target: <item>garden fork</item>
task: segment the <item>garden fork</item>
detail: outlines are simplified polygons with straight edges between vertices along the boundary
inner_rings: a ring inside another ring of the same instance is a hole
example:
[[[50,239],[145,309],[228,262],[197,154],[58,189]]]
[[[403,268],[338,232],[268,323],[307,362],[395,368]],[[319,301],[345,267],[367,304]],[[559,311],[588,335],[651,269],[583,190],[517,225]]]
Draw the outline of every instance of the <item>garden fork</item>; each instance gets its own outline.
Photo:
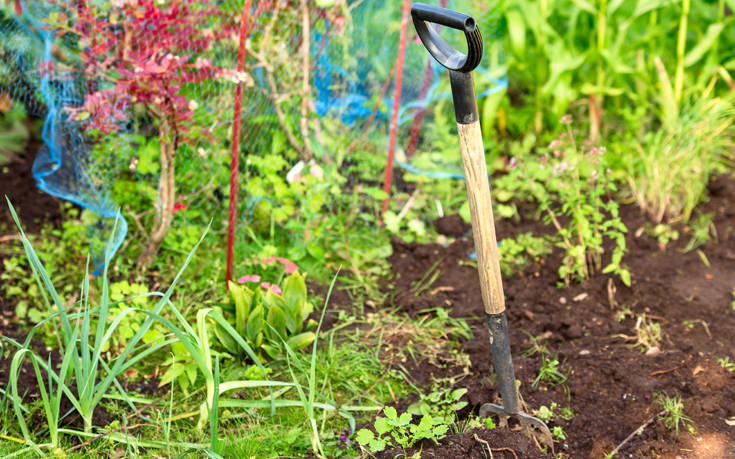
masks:
[[[464,166],[482,296],[487,318],[493,362],[503,406],[487,403],[480,408],[480,416],[485,417],[493,413],[499,416],[501,426],[507,426],[508,417],[516,419],[525,432],[553,449],[553,442],[550,430],[544,422],[521,411],[511,355],[503,289],[500,269],[489,182],[474,86],[471,73],[480,63],[483,52],[483,41],[474,19],[464,14],[438,7],[417,3],[412,8],[411,12],[415,28],[422,42],[432,56],[449,71],[462,158]],[[468,52],[464,55],[446,43],[427,23],[436,23],[464,32],[467,42]]]

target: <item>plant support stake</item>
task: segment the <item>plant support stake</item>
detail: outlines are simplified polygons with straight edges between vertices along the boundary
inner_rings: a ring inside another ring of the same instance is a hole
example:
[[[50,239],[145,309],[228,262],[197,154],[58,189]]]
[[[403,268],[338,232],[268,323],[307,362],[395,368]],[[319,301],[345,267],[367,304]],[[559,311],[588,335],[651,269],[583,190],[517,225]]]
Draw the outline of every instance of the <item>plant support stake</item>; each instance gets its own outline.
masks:
[[[402,15],[402,19],[398,55],[396,63],[396,84],[391,118],[388,154],[384,187],[384,190],[387,195],[383,202],[382,209],[382,213],[387,212],[390,195],[392,180],[393,161],[394,157],[397,131],[398,115],[400,104],[404,63],[405,59],[406,39],[409,20],[409,13],[411,8],[411,4],[410,0],[404,0]]]
[[[243,82],[238,79],[235,96],[233,119],[233,133],[231,157],[230,191],[228,225],[226,280],[228,282],[232,280],[233,274],[234,243],[237,209],[237,202],[239,167],[240,140],[242,113],[242,102]],[[237,73],[244,71],[245,46],[246,38],[250,32],[250,13],[252,0],[246,0],[242,12],[239,36],[239,43],[237,67]],[[255,16],[259,15],[260,7]]]

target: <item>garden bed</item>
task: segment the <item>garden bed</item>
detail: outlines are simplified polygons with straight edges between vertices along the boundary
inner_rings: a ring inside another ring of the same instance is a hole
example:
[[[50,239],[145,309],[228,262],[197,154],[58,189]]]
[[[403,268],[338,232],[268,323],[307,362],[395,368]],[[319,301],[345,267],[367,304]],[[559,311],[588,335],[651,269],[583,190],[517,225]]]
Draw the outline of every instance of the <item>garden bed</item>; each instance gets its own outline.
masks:
[[[689,228],[679,227],[680,238],[662,251],[655,239],[639,232],[646,222],[635,205],[624,206],[620,211],[629,231],[627,238],[629,251],[623,260],[631,270],[632,287],[624,287],[618,279],[598,273],[585,283],[558,289],[559,252],[504,281],[516,376],[521,382],[521,394],[529,411],[558,404],[550,425],[562,427],[568,439],[556,445],[556,450],[572,457],[603,457],[652,417],[653,422],[621,448],[620,453],[632,457],[664,456],[721,457],[735,450],[735,427],[731,425],[735,410],[735,372],[725,370],[718,360],[735,354],[735,312],[732,307],[735,265],[735,180],[722,177],[710,185],[710,200],[699,208],[702,213],[713,212],[717,239],[687,253],[682,252],[691,237]],[[500,397],[490,378],[492,366],[476,268],[468,264],[473,245],[469,237],[460,237],[448,246],[395,243],[391,260],[395,277],[392,287],[397,294],[391,303],[414,317],[427,308],[446,307],[453,317],[474,317],[468,322],[475,336],[459,343],[472,362],[468,373],[456,379],[455,386],[469,389],[466,397],[474,413],[484,403]],[[487,447],[493,448],[494,457],[514,457],[510,451],[495,450],[510,446],[519,457],[528,457],[531,444],[514,431],[511,438],[481,430],[446,437],[438,447],[425,443],[422,457],[488,457]],[[532,347],[531,335],[559,359],[561,371],[569,376],[564,384],[552,386],[543,382],[532,388],[541,364],[540,354],[523,357],[524,351]],[[687,433],[687,423],[680,422],[678,439],[657,416],[661,409],[656,393],[682,397],[685,415],[691,418],[695,434]],[[438,368],[427,361],[427,355],[417,355],[417,361],[402,362],[416,385],[430,391],[432,379],[464,374],[458,367]],[[663,334],[658,349],[633,348],[636,325],[658,323]],[[498,238],[510,237],[521,232],[550,232],[541,222],[522,219],[518,222],[504,219],[497,223]],[[414,295],[416,285],[438,261],[438,278],[418,296]],[[456,230],[456,220],[442,223],[441,232],[470,234],[467,227]],[[567,405],[577,416],[565,421],[557,413]],[[395,450],[381,457],[391,457]]]

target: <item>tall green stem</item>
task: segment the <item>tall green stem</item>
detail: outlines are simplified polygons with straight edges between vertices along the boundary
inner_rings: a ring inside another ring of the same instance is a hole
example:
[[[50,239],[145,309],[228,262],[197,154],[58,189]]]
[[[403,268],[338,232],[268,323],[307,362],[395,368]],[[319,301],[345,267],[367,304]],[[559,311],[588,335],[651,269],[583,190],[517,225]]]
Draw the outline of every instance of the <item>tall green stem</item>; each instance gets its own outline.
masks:
[[[690,0],[682,0],[682,12],[678,34],[677,47],[677,64],[675,78],[674,93],[677,110],[680,105],[683,90],[684,68],[684,63],[683,63],[686,46],[686,40],[688,17],[690,9]]]

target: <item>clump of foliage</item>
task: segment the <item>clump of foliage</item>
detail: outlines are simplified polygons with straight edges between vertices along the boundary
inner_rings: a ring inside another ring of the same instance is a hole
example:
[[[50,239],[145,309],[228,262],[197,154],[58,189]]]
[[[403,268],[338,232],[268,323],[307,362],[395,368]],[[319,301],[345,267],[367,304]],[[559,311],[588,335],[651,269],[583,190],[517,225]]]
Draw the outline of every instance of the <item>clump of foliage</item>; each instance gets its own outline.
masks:
[[[26,113],[22,105],[13,103],[10,99],[8,95],[0,90],[0,167],[13,160],[17,160],[19,155],[23,153],[30,136],[30,133],[23,121],[26,116]]]
[[[503,238],[499,247],[500,257],[500,266],[503,274],[508,275],[521,272],[531,261],[538,262],[544,259],[551,254],[552,248],[550,238],[543,236],[535,236],[533,233],[527,232],[516,235],[515,237]]]
[[[317,324],[313,319],[304,323],[313,310],[313,305],[308,301],[305,280],[301,273],[295,272],[284,279],[279,290],[274,290],[267,286],[268,290],[264,292],[262,288],[251,289],[245,285],[229,282],[229,290],[233,300],[225,311],[225,316],[229,318],[233,326],[253,349],[260,355],[264,353],[273,360],[285,357],[280,345],[284,340],[293,351],[301,350],[311,344],[315,338],[314,332]],[[233,355],[238,355],[238,344],[229,336],[216,327],[215,332],[222,346]]]
[[[372,453],[382,451],[389,447],[400,446],[405,454],[407,449],[423,439],[430,439],[436,443],[445,436],[448,430],[448,425],[442,422],[442,418],[435,418],[428,414],[423,415],[418,424],[412,424],[412,414],[406,411],[399,416],[395,408],[391,407],[386,407],[383,412],[386,415],[375,420],[374,427],[376,432],[366,429],[359,429],[356,439],[360,444],[369,448]]]
[[[572,120],[568,114],[560,120],[566,127],[566,131],[550,143],[540,157],[511,158],[510,172],[503,181],[503,185],[521,192],[528,192],[538,202],[547,222],[555,227],[561,240],[558,244],[565,251],[559,274],[566,284],[587,279],[597,271],[617,274],[626,285],[630,285],[630,273],[621,263],[626,250],[625,236],[627,229],[620,218],[618,211],[619,207],[612,194],[618,190],[607,162],[606,148],[589,143],[577,144],[576,135],[571,126]],[[604,243],[605,238],[611,239],[614,244],[609,263],[603,267]]]
[[[657,418],[663,421],[665,426],[669,429],[673,429],[675,433],[675,437],[678,437],[680,425],[684,425],[690,434],[694,435],[696,432],[692,419],[684,414],[684,405],[679,393],[672,397],[665,393],[657,393],[653,395],[662,409],[662,414]]]
[[[733,111],[732,104],[725,99],[710,98],[711,89],[674,111],[673,117],[658,128],[651,128],[642,138],[631,142],[636,155],[625,155],[628,166],[627,180],[633,195],[642,211],[655,223],[689,220],[696,205],[704,199],[710,178],[726,170],[728,163],[732,163],[732,135]],[[665,86],[669,82],[664,79],[661,84]]]

